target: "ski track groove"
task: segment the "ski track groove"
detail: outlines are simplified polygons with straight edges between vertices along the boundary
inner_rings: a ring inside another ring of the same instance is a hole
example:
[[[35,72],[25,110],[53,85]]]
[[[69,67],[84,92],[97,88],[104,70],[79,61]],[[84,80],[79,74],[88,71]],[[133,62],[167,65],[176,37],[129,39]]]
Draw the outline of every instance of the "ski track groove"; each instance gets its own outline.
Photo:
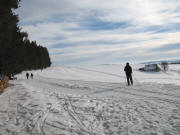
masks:
[[[110,85],[111,89],[107,89],[108,86],[103,86],[105,85],[98,87],[92,87],[92,88],[88,87],[88,91],[89,90],[97,89],[97,91],[90,93],[93,94],[97,94],[110,91],[114,91],[114,92],[127,94],[136,96],[149,98],[152,99],[158,99],[164,101],[171,102],[180,103],[180,100],[174,100],[166,98],[163,97],[163,99],[161,96],[173,97],[173,98],[180,99],[180,94],[178,95],[169,94],[162,92],[154,92],[155,90],[154,91],[148,90],[146,87],[143,91],[140,87],[139,89],[131,87],[132,88],[130,88],[126,86],[122,87],[123,84],[121,82],[117,88],[112,88],[112,85],[111,87]],[[82,83],[81,86],[77,86],[77,84],[74,88],[73,85],[68,85],[67,83],[63,85],[64,84],[53,83],[49,82],[48,84],[53,86],[56,85],[63,88],[76,89],[86,89],[87,87],[88,86],[82,86],[83,83],[81,82]],[[155,88],[161,90],[161,91],[166,88]],[[156,96],[152,96],[148,94],[150,93],[151,94],[157,95]],[[117,84],[116,82],[115,84]],[[177,91],[176,89],[175,91]],[[158,96],[159,94],[160,96]],[[141,85],[140,86],[141,88]]]
[[[112,88],[110,85],[111,89],[107,89],[106,90],[107,86],[93,87],[92,88],[85,86],[80,85],[82,86],[73,85],[75,86],[71,85],[69,85],[66,83],[67,84],[62,84],[56,83],[46,82],[50,85],[55,86],[55,85],[63,88],[78,89],[86,89],[90,90],[97,89],[99,90],[97,91],[93,94],[104,92],[111,91],[115,91],[113,90],[119,89],[119,92],[122,92],[121,89],[129,90],[132,91],[132,89],[134,93],[134,91],[138,92],[149,93],[154,94],[158,95],[156,94],[168,96],[172,97],[171,96],[176,98],[180,98],[180,94],[178,95],[169,94],[161,92],[157,92],[149,90],[146,88],[143,90],[139,88],[140,89],[134,88],[133,87],[129,89],[127,86],[124,86],[122,87],[123,84],[121,83],[119,83],[119,85],[117,88]],[[157,88],[161,90],[163,89],[159,88]],[[117,84],[118,84],[118,83],[115,83]],[[176,89],[175,91],[177,91]]]
[[[87,71],[99,73],[112,76],[118,77],[125,78],[125,76],[123,76],[115,74],[105,72],[93,70],[83,68],[77,67],[75,68]]]

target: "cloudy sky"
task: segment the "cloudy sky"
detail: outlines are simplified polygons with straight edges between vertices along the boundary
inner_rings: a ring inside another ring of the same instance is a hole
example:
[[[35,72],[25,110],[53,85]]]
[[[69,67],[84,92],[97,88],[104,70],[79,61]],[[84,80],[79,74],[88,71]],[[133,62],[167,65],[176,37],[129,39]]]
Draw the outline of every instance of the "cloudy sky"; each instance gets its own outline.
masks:
[[[173,59],[180,58],[180,0],[21,0],[20,7],[17,12],[20,18],[20,22],[19,24],[22,28],[22,30],[28,32],[30,40],[36,40],[38,44],[40,44],[48,48],[52,61],[54,65],[63,64],[115,64],[128,61],[131,62],[138,62],[155,60],[166,59]]]

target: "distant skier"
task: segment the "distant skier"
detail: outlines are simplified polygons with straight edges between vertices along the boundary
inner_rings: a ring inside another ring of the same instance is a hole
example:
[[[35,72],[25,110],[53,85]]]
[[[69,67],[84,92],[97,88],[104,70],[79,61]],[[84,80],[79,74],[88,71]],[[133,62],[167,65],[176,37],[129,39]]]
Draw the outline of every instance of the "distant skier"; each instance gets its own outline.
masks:
[[[33,79],[33,74],[31,72],[31,79]]]
[[[26,76],[28,80],[29,77],[29,73],[27,71]]]
[[[128,62],[127,62],[125,67],[124,70],[125,71],[127,80],[128,86],[130,85],[130,81],[132,86],[133,84],[132,73],[132,69]]]

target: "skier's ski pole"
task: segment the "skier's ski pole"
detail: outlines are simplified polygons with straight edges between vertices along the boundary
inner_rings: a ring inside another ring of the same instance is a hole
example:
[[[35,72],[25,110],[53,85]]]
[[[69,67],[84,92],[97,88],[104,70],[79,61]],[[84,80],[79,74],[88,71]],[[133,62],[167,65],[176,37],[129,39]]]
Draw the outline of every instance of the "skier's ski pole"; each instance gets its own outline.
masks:
[[[124,76],[126,87],[128,85],[126,76]]]

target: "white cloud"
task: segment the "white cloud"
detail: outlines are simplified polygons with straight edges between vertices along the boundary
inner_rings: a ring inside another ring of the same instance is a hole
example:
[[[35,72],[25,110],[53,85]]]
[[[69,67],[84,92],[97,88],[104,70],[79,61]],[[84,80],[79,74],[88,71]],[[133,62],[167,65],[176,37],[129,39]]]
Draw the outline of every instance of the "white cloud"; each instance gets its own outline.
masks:
[[[30,0],[25,0],[21,2],[22,6],[19,11],[21,19],[25,22],[30,21],[41,21],[42,19],[46,19],[54,17],[54,15],[58,16],[59,15],[66,15],[71,14],[77,17],[77,18],[87,16],[87,15],[92,13],[92,11],[95,11],[99,13],[97,17],[105,21],[116,22],[127,21],[131,20],[134,23],[139,24],[137,23],[152,24],[160,24],[167,23],[167,21],[171,22],[171,18],[173,20],[172,16],[176,16],[178,14],[176,13],[171,13],[177,8],[180,6],[180,2],[175,0],[120,0],[81,0],[83,1],[75,0],[34,0],[28,1]],[[162,12],[166,10],[166,13]]]
[[[144,32],[143,30],[151,26],[168,26],[172,24],[180,22],[180,13],[175,11],[180,7],[180,2],[175,0],[81,0],[30,0],[23,0],[21,3],[21,8],[17,11],[20,15],[21,25],[24,31],[27,31],[31,40],[35,40],[39,43],[49,48],[49,50],[52,55],[51,57],[53,61],[69,61],[75,59],[92,58],[96,57],[101,59],[101,55],[106,53],[108,58],[105,61],[110,59],[123,57],[127,55],[127,57],[132,57],[150,55],[159,55],[156,53],[148,52],[148,49],[161,46],[168,44],[180,42],[179,38],[180,34],[178,30],[167,33],[154,33],[151,31]],[[93,19],[98,19],[101,21],[108,23],[113,23],[126,22],[130,24],[128,27],[116,29],[93,30],[85,27],[83,25],[88,25],[89,21],[93,23]],[[169,55],[170,51],[168,52],[158,52]],[[173,54],[177,57],[177,52]],[[52,47],[56,44],[56,48]],[[89,17],[92,20],[88,20]],[[100,59],[95,61],[101,61]]]

